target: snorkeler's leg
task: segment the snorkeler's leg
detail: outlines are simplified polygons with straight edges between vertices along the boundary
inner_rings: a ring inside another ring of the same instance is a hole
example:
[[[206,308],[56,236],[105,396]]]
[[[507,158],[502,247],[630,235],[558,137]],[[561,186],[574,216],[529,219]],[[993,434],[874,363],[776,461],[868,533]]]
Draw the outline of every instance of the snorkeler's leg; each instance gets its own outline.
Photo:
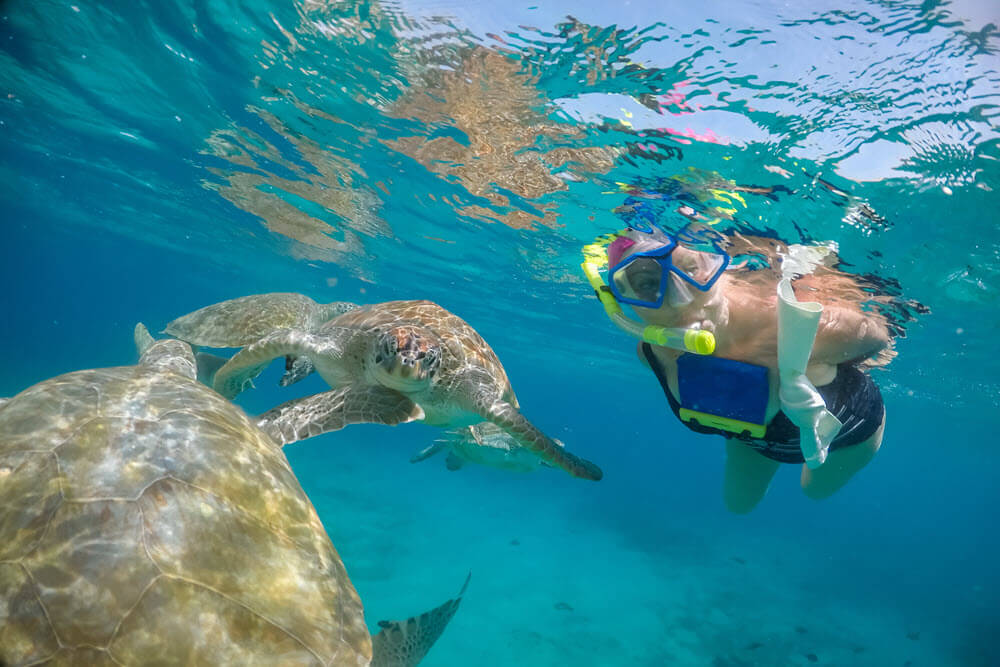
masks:
[[[854,475],[871,461],[879,449],[882,442],[885,424],[885,411],[883,411],[882,423],[872,436],[859,444],[835,450],[830,452],[825,463],[815,470],[810,470],[806,465],[802,465],[801,485],[805,494],[814,499],[822,499],[830,496],[846,484]]]
[[[724,477],[724,502],[729,510],[738,514],[750,513],[763,497],[780,464],[766,457],[747,445],[737,440],[726,439],[726,457]]]

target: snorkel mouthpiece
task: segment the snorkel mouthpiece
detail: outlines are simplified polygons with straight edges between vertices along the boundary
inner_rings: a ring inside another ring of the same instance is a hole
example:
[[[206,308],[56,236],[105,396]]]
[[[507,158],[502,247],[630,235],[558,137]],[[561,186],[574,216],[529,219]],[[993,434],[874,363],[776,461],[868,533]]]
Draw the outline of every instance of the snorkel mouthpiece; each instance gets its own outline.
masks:
[[[702,355],[711,355],[715,348],[715,338],[711,332],[699,329],[671,328],[654,325],[645,325],[635,321],[625,315],[620,305],[600,276],[599,272],[601,265],[589,258],[581,266],[589,282],[593,288],[609,319],[624,331],[648,343]],[[589,246],[585,250],[585,256],[594,257],[594,252],[588,252]]]

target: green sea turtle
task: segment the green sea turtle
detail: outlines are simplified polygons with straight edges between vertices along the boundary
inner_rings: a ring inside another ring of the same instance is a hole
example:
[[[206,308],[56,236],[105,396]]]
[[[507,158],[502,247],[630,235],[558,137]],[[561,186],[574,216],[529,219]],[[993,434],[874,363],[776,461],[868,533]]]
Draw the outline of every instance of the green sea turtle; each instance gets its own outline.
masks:
[[[580,478],[598,480],[603,475],[597,465],[571,454],[534,426],[522,414],[504,368],[488,343],[468,323],[431,301],[395,301],[358,307],[324,321],[324,315],[300,319],[313,323],[288,325],[288,303],[303,304],[301,295],[265,294],[249,296],[209,306],[172,321],[164,331],[192,344],[217,347],[246,346],[220,368],[214,378],[214,388],[225,397],[236,397],[275,358],[298,359],[305,357],[333,390],[290,401],[261,415],[259,424],[283,445],[356,423],[398,424],[420,419],[431,425],[456,427],[487,420],[510,434],[516,442],[544,460]]]
[[[476,424],[446,431],[443,437],[436,439],[431,445],[417,453],[411,459],[412,463],[420,462],[439,453],[447,452],[445,463],[449,470],[458,470],[467,463],[473,463],[513,472],[532,472],[543,466],[551,466],[536,455],[518,444],[511,435],[491,422],[481,422]],[[557,445],[564,446],[560,440],[553,439]]]
[[[195,379],[196,361],[189,346],[178,340],[154,341],[140,324],[135,335],[141,355],[139,365],[73,372],[34,385],[0,406],[0,665],[20,665],[44,662],[97,665],[148,664],[416,665],[458,608],[461,596],[428,613],[404,622],[382,622],[380,634],[370,638],[359,599],[339,556],[278,445],[235,406]]]

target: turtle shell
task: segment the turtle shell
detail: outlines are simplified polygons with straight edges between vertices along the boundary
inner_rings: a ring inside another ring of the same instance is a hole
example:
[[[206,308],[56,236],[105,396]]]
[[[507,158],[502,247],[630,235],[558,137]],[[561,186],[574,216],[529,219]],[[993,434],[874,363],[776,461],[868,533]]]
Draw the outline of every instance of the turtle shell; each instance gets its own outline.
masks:
[[[0,664],[17,665],[49,659],[90,664],[302,664],[368,665],[372,650],[361,602],[315,511],[281,451],[243,412],[211,390],[182,375],[136,366],[74,372],[39,383],[0,406]]]

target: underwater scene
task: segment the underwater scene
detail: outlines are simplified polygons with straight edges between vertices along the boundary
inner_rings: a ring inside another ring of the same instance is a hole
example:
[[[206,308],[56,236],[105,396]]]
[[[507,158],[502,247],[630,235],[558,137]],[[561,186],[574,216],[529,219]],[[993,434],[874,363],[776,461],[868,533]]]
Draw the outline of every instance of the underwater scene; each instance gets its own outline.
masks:
[[[972,666],[1000,664],[999,486],[1000,360],[1000,4],[986,0],[495,2],[444,0],[0,0],[0,279],[4,285],[0,337],[0,665],[275,664],[478,666]]]

